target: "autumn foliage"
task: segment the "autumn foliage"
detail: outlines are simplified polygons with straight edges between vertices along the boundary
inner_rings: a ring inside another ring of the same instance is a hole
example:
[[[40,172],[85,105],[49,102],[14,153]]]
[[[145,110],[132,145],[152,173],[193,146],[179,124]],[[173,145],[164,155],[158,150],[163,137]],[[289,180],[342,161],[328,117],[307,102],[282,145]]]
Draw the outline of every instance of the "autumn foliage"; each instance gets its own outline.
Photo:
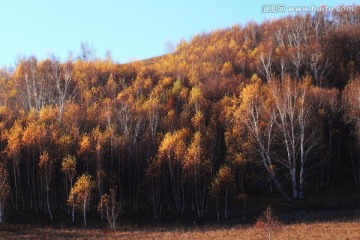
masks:
[[[75,221],[77,214],[82,213],[85,226],[87,212],[106,220],[113,230],[121,213],[145,213],[154,218],[192,214],[198,218],[208,215],[221,220],[231,215],[238,196],[242,196],[245,209],[245,198],[260,192],[277,192],[288,200],[306,198],[306,193],[325,185],[342,181],[360,183],[360,159],[358,154],[360,134],[360,82],[359,21],[342,21],[359,18],[359,7],[355,6],[351,16],[339,13],[290,16],[276,20],[248,24],[196,35],[189,41],[181,41],[173,53],[151,59],[121,64],[84,55],[77,59],[70,58],[61,63],[56,57],[40,60],[33,56],[20,59],[12,71],[4,69],[0,70],[0,212],[29,210],[46,214],[53,220],[58,212],[64,212]]]

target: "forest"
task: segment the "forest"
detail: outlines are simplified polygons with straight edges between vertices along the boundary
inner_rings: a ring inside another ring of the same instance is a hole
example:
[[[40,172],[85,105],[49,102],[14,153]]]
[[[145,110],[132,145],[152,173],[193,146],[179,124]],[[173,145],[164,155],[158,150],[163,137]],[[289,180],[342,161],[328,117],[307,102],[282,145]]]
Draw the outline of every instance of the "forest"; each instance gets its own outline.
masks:
[[[181,41],[170,54],[142,61],[118,64],[109,57],[105,59],[94,58],[84,44],[80,55],[61,62],[55,55],[41,61],[34,56],[20,58],[13,69],[0,69],[0,222],[6,222],[14,214],[29,213],[42,216],[52,221],[60,217],[86,225],[89,217],[109,224],[113,230],[120,218],[125,215],[129,218],[145,215],[152,219],[160,219],[165,216],[180,218],[191,215],[198,219],[206,217],[219,221],[232,215],[234,205],[260,193],[281,195],[285,201],[302,201],[309,193],[338,182],[360,185],[360,6],[355,6],[353,12],[318,12],[314,14],[298,14],[260,23],[250,22],[243,26],[239,25],[196,35],[189,41]]]

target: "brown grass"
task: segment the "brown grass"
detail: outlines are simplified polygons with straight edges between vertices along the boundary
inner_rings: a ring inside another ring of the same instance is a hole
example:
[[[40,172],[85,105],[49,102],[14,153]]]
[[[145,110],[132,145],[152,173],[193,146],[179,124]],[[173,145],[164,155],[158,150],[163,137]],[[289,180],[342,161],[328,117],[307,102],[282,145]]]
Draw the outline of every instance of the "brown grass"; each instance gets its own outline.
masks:
[[[45,228],[14,225],[2,225],[0,228],[0,239],[174,239],[178,240],[183,239],[192,239],[190,240],[203,239],[207,240],[214,239],[267,239],[267,234],[263,230],[256,227],[250,227],[238,226],[230,228],[217,228],[213,227],[195,228],[189,230],[181,229],[161,229],[141,228],[132,230],[118,231],[97,230],[93,229],[63,229]],[[354,221],[352,222],[335,222],[301,223],[286,225],[282,225],[279,230],[272,237],[272,239],[317,239],[315,240],[329,239],[333,240],[340,239],[360,239],[360,222]]]

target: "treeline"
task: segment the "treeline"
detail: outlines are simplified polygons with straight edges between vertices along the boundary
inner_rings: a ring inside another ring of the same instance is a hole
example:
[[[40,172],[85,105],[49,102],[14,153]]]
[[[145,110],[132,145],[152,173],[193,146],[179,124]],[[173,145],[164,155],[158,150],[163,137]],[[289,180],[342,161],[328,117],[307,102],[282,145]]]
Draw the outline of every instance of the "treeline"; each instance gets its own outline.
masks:
[[[67,212],[72,220],[81,213],[86,225],[86,212],[98,210],[100,219],[107,219],[113,229],[120,211],[147,212],[157,218],[165,214],[181,215],[188,212],[201,217],[207,214],[216,214],[218,219],[228,217],[234,199],[246,199],[247,194],[275,190],[288,199],[303,199],[309,189],[317,189],[331,182],[336,182],[341,174],[350,175],[347,181],[360,184],[360,160],[357,153],[360,134],[360,42],[359,7],[355,6],[353,12],[292,16],[259,24],[253,23],[194,36],[189,42],[182,41],[173,53],[158,58],[119,65],[109,60],[89,59],[87,49],[83,49],[83,57],[60,62],[55,56],[41,61],[31,57],[20,59],[13,71],[2,70],[0,76],[0,147],[1,153],[0,176],[0,220],[4,212],[31,210],[48,214],[50,219],[56,218],[55,211]]]

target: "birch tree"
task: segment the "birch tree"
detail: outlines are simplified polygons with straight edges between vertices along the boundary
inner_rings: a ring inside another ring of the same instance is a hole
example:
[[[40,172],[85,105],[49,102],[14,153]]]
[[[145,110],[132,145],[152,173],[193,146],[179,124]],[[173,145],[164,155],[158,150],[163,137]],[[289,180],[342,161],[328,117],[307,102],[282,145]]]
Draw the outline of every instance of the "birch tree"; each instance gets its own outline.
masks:
[[[49,195],[50,187],[50,182],[53,176],[53,170],[54,164],[53,159],[51,159],[47,151],[45,151],[40,155],[39,160],[39,164],[38,164],[40,169],[44,175],[45,181],[46,201],[46,208],[50,217],[51,221],[53,219],[52,210],[51,212]]]
[[[57,97],[56,101],[59,109],[59,117],[60,121],[61,121],[66,101],[70,98],[73,93],[74,89],[72,85],[73,82],[72,77],[73,66],[72,59],[70,58],[63,64],[61,64],[55,57],[51,57],[50,77],[52,81],[52,82],[56,87]]]
[[[66,178],[68,178],[70,182],[70,190],[73,186],[73,182],[76,174],[76,161],[77,163],[75,156],[67,155],[63,158],[61,165],[61,169],[64,174],[65,174]],[[75,218],[75,205],[76,204],[72,203],[72,222],[74,222]],[[69,194],[68,192],[67,194]]]
[[[224,218],[227,219],[229,214],[229,210],[228,205],[229,197],[234,185],[234,177],[232,172],[229,166],[225,165],[222,165],[218,171],[215,177],[212,182],[211,187],[211,192],[213,196],[214,196],[216,200],[217,220],[219,223],[220,217],[219,206],[220,200],[222,197],[224,204]]]
[[[114,230],[116,229],[116,222],[119,215],[122,209],[122,201],[117,199],[117,192],[116,188],[112,188],[109,190],[109,194],[107,193],[103,194],[98,205],[98,210],[101,212],[105,211],[105,215],[111,229]]]
[[[77,180],[74,185],[71,189],[68,199],[68,203],[72,206],[73,205],[83,212],[83,216],[84,225],[86,228],[87,224],[86,217],[86,213],[89,207],[91,199],[92,192],[95,185],[94,182],[89,174],[82,174]]]
[[[167,178],[169,179],[170,187],[170,193],[171,199],[174,204],[176,212],[181,213],[184,211],[186,204],[186,191],[184,167],[184,159],[186,151],[186,140],[188,137],[189,133],[187,129],[181,129],[173,133],[166,133],[162,140],[161,144],[160,144],[157,157],[166,167]]]
[[[196,132],[193,137],[191,142],[187,149],[184,162],[184,169],[188,176],[191,180],[191,186],[193,190],[193,201],[196,208],[197,216],[201,217],[204,215],[206,195],[206,191],[208,187],[209,181],[210,164],[204,155],[205,155],[202,141],[200,132]]]
[[[266,105],[266,96],[268,96],[268,89],[257,80],[244,88],[241,93],[240,105],[235,107],[233,110],[234,124],[243,124],[247,129],[250,136],[254,138],[255,146],[255,151],[259,154],[262,164],[268,173],[271,180],[275,185],[278,191],[287,199],[290,199],[284,189],[283,183],[278,179],[275,159],[273,158],[272,153],[274,143],[275,127],[275,120],[274,115],[270,114],[269,110],[269,106]]]
[[[1,163],[0,166],[0,223],[3,223],[4,207],[4,205],[8,196],[9,192],[8,178],[8,174],[5,168],[4,164]]]
[[[356,77],[349,82],[343,92],[343,97],[342,101],[344,106],[345,115],[344,113],[344,119],[346,123],[351,124],[353,128],[352,130],[352,134],[357,140],[359,144],[360,140],[360,77]],[[360,163],[355,161],[353,154],[353,146],[351,146],[350,153],[355,181],[358,185],[360,181]]]
[[[305,175],[305,165],[311,153],[318,144],[318,139],[316,131],[312,126],[314,117],[312,105],[309,95],[309,83],[304,80],[304,83],[299,83],[287,77],[283,83],[276,82],[269,85],[269,87],[274,103],[273,109],[271,114],[276,127],[279,131],[277,138],[286,151],[286,157],[275,157],[276,161],[287,168],[288,168],[291,179],[292,192],[292,196],[294,199],[303,198],[303,187]],[[279,153],[272,156],[281,156]],[[285,161],[282,159],[288,159]]]

